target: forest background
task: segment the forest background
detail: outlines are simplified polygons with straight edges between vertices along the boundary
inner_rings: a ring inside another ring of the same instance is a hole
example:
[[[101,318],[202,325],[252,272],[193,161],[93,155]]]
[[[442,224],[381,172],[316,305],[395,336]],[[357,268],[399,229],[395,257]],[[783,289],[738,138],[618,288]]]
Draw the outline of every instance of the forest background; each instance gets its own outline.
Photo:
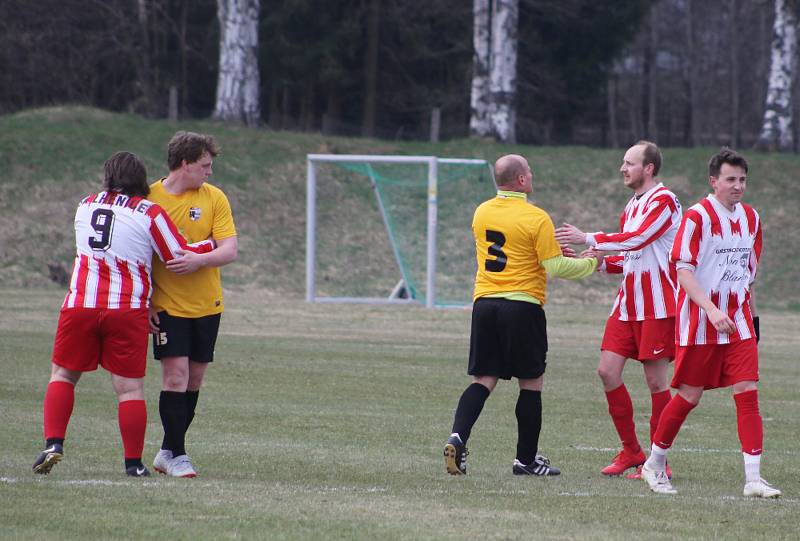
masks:
[[[69,103],[140,114],[150,118],[200,118],[220,114],[221,76],[229,63],[221,51],[250,52],[256,65],[242,71],[256,90],[246,121],[277,130],[293,130],[396,139],[445,139],[486,134],[502,141],[539,145],[573,144],[618,147],[640,138],[650,138],[665,146],[703,146],[727,144],[740,148],[761,144],[766,148],[796,151],[794,66],[796,54],[796,0],[626,0],[610,2],[587,0],[350,0],[103,0],[6,0],[0,4],[0,115],[32,107]],[[476,78],[481,74],[480,39],[489,39],[487,68],[503,71],[485,92],[510,106],[511,133],[476,129]],[[252,30],[239,34],[247,45],[236,48],[231,28],[245,28],[249,18]]]

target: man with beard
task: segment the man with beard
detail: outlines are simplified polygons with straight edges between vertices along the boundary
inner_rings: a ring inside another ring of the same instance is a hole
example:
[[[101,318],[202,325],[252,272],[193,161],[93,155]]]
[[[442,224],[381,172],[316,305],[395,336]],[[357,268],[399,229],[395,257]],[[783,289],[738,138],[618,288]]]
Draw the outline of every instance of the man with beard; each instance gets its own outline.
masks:
[[[681,217],[681,208],[676,196],[655,178],[660,169],[662,158],[659,148],[650,141],[640,141],[627,150],[620,168],[625,186],[633,191],[633,195],[620,216],[620,231],[615,233],[585,233],[577,227],[566,223],[556,230],[556,239],[562,244],[589,244],[588,252],[605,251],[622,252],[622,254],[605,256],[598,270],[611,274],[622,274],[623,278],[605,329],[597,372],[603,385],[611,418],[622,443],[622,449],[600,473],[617,477],[630,468],[642,466],[646,458],[637,438],[631,398],[621,376],[628,358],[641,362],[651,397],[650,436],[651,440],[663,409],[671,398],[668,383],[668,365],[674,354],[675,302],[676,278],[674,269],[670,268],[668,257]]]

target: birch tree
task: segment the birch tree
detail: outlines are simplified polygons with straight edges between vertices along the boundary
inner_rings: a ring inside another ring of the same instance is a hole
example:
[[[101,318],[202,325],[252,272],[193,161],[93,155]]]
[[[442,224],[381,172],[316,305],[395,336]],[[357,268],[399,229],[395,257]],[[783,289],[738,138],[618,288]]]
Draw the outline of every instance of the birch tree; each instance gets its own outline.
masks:
[[[515,105],[517,74],[517,57],[518,45],[517,36],[519,7],[518,0],[494,0],[492,19],[490,86],[491,105],[489,115],[492,133],[498,141],[506,143],[516,143],[516,109]]]
[[[796,63],[797,29],[796,0],[775,0],[775,14],[771,52],[771,62],[768,80],[768,87],[762,127],[757,147],[766,150],[793,150],[792,121],[792,80]]]
[[[473,75],[470,104],[471,108],[470,125],[470,133],[479,136],[491,136],[502,142],[515,142],[516,136],[515,124],[516,118],[515,99],[516,95],[517,67],[518,0],[473,0]]]
[[[473,72],[471,94],[470,134],[483,137],[491,135],[491,125],[489,119],[489,112],[491,104],[491,99],[489,91],[490,59],[490,40],[491,36],[490,25],[490,0],[473,0]]]
[[[213,117],[225,121],[241,122],[252,127],[260,122],[260,101],[259,97],[260,81],[257,53],[258,49],[258,38],[259,0],[217,0],[219,24],[220,28],[219,69],[216,97],[216,103]]]

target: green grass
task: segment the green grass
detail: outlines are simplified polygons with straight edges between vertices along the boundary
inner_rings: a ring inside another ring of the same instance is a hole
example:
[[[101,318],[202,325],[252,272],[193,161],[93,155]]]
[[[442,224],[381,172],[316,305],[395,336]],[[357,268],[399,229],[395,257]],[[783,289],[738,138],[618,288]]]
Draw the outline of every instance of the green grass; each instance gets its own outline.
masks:
[[[127,149],[142,156],[153,179],[165,174],[165,143],[178,128],[213,133],[220,141],[223,151],[215,162],[213,179],[229,194],[240,237],[240,258],[225,270],[226,286],[242,291],[255,288],[269,295],[301,299],[304,295],[305,192],[305,157],[307,153],[412,154],[483,158],[492,161],[505,152],[518,152],[528,157],[535,173],[533,199],[550,213],[556,224],[566,221],[588,230],[615,230],[619,213],[630,194],[622,185],[618,172],[622,149],[508,146],[470,138],[436,144],[381,141],[234,127],[209,121],[168,122],[80,107],[56,107],[25,111],[0,118],[0,287],[46,287],[50,282],[48,264],[69,270],[74,252],[71,225],[77,201],[100,186],[103,161],[116,150]],[[800,157],[793,154],[765,154],[749,151],[750,179],[747,200],[759,210],[764,222],[765,248],[759,279],[760,306],[799,311],[800,273],[795,263],[800,244],[796,179],[800,177]],[[378,269],[386,270],[389,277],[381,286],[387,295],[397,280],[396,267],[372,196],[363,179],[352,178],[338,183],[339,195],[330,203],[341,210],[324,227],[333,234],[317,248],[331,280],[343,277],[358,285],[375,282]],[[676,191],[686,207],[707,193],[706,162],[715,149],[664,149],[663,181]],[[613,279],[597,278],[576,284],[556,284],[553,289],[553,302],[606,304],[613,293]],[[464,201],[462,212],[469,218],[475,203]],[[472,245],[459,248],[470,261]],[[468,288],[468,273],[457,272]],[[330,285],[321,277],[320,289]],[[356,262],[369,268],[353,269]]]
[[[470,441],[469,476],[456,479],[445,475],[441,453],[459,395],[469,381],[465,374],[469,321],[468,310],[427,310],[411,307],[310,305],[257,291],[229,292],[217,353],[200,398],[197,418],[188,436],[188,449],[201,475],[192,481],[157,477],[133,481],[123,475],[115,403],[106,372],[87,373],[79,385],[64,458],[47,477],[34,476],[29,468],[41,445],[41,409],[61,291],[4,289],[0,325],[0,364],[6,373],[0,385],[0,525],[0,538],[11,539],[455,539],[795,539],[800,510],[797,438],[800,428],[796,331],[800,316],[785,312],[764,311],[761,351],[761,409],[765,424],[764,476],[785,492],[778,501],[755,501],[742,498],[742,470],[733,404],[727,389],[707,393],[682,430],[670,458],[679,495],[669,498],[648,493],[643,483],[599,475],[617,445],[595,369],[606,306],[547,306],[551,343],[544,400],[545,414],[540,450],[565,472],[559,479],[523,479],[511,475],[516,426],[513,414],[516,392],[514,383],[501,383],[488,402]],[[160,373],[152,360],[145,385],[150,415],[144,460],[151,461],[161,441],[157,404]],[[649,400],[640,369],[633,363],[625,373],[634,401],[640,438],[646,438]]]

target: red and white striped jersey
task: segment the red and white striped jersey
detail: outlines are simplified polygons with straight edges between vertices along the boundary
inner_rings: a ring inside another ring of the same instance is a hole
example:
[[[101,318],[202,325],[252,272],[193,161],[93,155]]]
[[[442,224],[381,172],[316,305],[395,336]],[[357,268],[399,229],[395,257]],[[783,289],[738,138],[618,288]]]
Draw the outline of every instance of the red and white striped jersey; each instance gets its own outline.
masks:
[[[755,277],[762,248],[762,236],[760,218],[757,212],[750,206],[742,203],[737,204],[732,212],[710,195],[687,210],[682,222],[672,249],[670,258],[677,268],[692,270],[707,297],[734,321],[736,328],[734,333],[719,333],[708,320],[706,312],[693,302],[682,288],[678,288],[678,305],[676,317],[676,340],[679,345],[725,344],[755,337],[749,303],[750,295],[749,288]]]
[[[131,197],[115,192],[101,192],[83,199],[77,209],[74,223],[77,254],[75,259],[69,291],[61,308],[105,308],[110,309],[147,308],[152,290],[151,273],[151,263],[153,251],[165,262],[177,258],[176,249],[189,250],[199,253],[210,252],[214,244],[206,240],[189,247],[163,208],[141,197]]]
[[[674,317],[677,280],[674,266],[669,263],[669,254],[681,217],[681,207],[676,195],[660,183],[639,197],[633,196],[620,216],[620,232],[607,234],[600,232],[587,235],[587,243],[602,251],[621,251],[622,255],[606,256],[599,270],[612,274],[624,274],[623,278],[610,315],[622,321],[640,321]]]

